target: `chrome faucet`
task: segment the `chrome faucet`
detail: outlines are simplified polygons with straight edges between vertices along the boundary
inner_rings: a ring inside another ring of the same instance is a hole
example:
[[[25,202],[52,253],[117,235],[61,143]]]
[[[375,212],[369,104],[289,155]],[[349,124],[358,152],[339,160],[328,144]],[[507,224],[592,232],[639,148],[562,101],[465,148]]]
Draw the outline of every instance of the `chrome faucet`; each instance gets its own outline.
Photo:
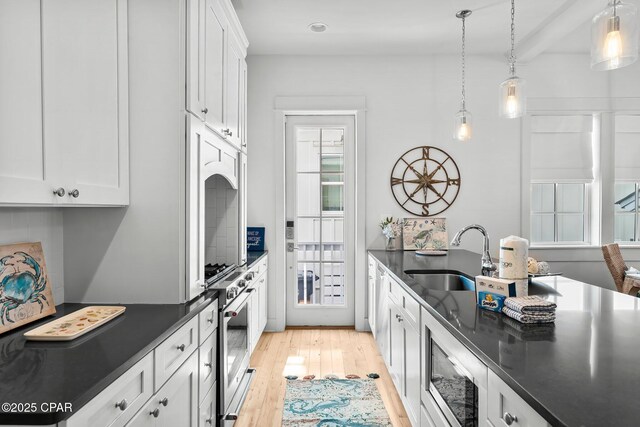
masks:
[[[497,266],[493,262],[490,253],[490,243],[489,236],[486,230],[483,226],[477,224],[473,224],[465,227],[458,231],[455,235],[450,245],[459,247],[461,243],[461,236],[466,232],[471,229],[475,229],[479,231],[483,236],[483,243],[482,266],[482,275],[487,276],[492,276],[495,271],[497,270]]]

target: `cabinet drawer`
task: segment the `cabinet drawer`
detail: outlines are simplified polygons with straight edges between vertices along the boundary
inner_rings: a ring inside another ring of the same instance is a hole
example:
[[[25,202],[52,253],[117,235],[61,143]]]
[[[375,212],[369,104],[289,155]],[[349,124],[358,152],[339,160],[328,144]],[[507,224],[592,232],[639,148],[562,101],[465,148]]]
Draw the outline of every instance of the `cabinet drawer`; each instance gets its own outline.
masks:
[[[515,418],[513,425],[520,427],[525,427],[538,426],[545,427],[549,424],[503,381],[492,371],[488,371],[488,418],[490,423],[495,427],[507,427],[508,425],[505,419],[508,414]]]
[[[212,334],[199,349],[199,395],[201,400],[203,399],[208,390],[209,390],[216,380],[216,365],[217,361],[216,357],[217,345],[217,334]]]
[[[219,301],[215,300],[201,312],[200,312],[198,316],[199,320],[199,344],[202,345],[207,339],[216,329],[218,325],[218,302]]]
[[[150,353],[116,380],[69,419],[65,425],[69,427],[83,427],[89,425],[116,427],[125,425],[152,395],[153,381],[153,353]]]
[[[182,364],[198,346],[198,317],[194,317],[186,324],[168,338],[157,347],[154,352],[155,366],[155,379],[154,390],[157,391]]]
[[[419,329],[418,326],[420,311],[420,304],[394,280],[390,279],[389,295],[394,303],[400,308],[401,314],[414,328]]]
[[[259,261],[256,265],[252,267],[251,271],[255,272],[255,276],[259,276],[262,274],[267,271],[268,262],[268,258],[266,255],[264,258]]]
[[[209,391],[204,398],[199,407],[199,416],[198,427],[209,427],[213,426],[217,415],[217,385],[215,382],[213,386]]]

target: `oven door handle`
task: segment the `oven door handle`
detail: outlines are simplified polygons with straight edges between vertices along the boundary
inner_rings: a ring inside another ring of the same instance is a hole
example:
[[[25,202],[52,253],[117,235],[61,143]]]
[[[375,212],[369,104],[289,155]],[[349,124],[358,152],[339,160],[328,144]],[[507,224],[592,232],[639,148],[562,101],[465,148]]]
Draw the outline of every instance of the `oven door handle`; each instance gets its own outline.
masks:
[[[474,383],[475,383],[475,379],[474,378],[468,370],[464,368],[462,364],[454,357],[452,356],[448,356],[447,358],[453,367],[460,375],[465,377],[470,381]]]

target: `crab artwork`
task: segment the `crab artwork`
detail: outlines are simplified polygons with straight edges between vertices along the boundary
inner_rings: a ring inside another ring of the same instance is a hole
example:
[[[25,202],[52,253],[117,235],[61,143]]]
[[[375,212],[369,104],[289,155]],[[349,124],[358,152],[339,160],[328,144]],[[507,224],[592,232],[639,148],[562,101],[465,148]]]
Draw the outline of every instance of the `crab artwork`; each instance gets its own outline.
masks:
[[[14,328],[51,314],[55,313],[55,308],[46,270],[42,248],[40,243],[23,243],[14,245],[0,246],[0,333]]]

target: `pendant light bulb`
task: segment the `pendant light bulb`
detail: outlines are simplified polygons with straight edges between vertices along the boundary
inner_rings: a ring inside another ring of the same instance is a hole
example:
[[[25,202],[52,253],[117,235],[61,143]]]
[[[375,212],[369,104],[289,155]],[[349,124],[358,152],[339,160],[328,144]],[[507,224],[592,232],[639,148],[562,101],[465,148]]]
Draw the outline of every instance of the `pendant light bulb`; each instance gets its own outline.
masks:
[[[612,0],[605,9],[593,18],[592,25],[591,68],[595,70],[611,70],[621,68],[632,64],[638,60],[638,50],[639,28],[637,7],[631,4],[624,3],[620,0]]]
[[[461,69],[462,73],[461,109],[456,113],[454,127],[453,138],[459,141],[469,141],[472,136],[472,116],[466,109],[466,92],[465,88],[466,84],[466,25],[465,21],[467,17],[471,15],[472,11],[468,10],[461,10],[456,15],[456,17],[462,20],[462,42]]]
[[[511,0],[511,48],[509,60],[510,77],[501,83],[499,87],[499,116],[510,119],[522,117],[526,114],[526,82],[522,79],[516,76],[515,71],[516,66],[515,43],[515,0]]]
[[[470,113],[464,110],[460,110],[456,115],[456,123],[454,131],[454,138],[458,140],[463,142],[468,141],[472,138],[472,117]]]

